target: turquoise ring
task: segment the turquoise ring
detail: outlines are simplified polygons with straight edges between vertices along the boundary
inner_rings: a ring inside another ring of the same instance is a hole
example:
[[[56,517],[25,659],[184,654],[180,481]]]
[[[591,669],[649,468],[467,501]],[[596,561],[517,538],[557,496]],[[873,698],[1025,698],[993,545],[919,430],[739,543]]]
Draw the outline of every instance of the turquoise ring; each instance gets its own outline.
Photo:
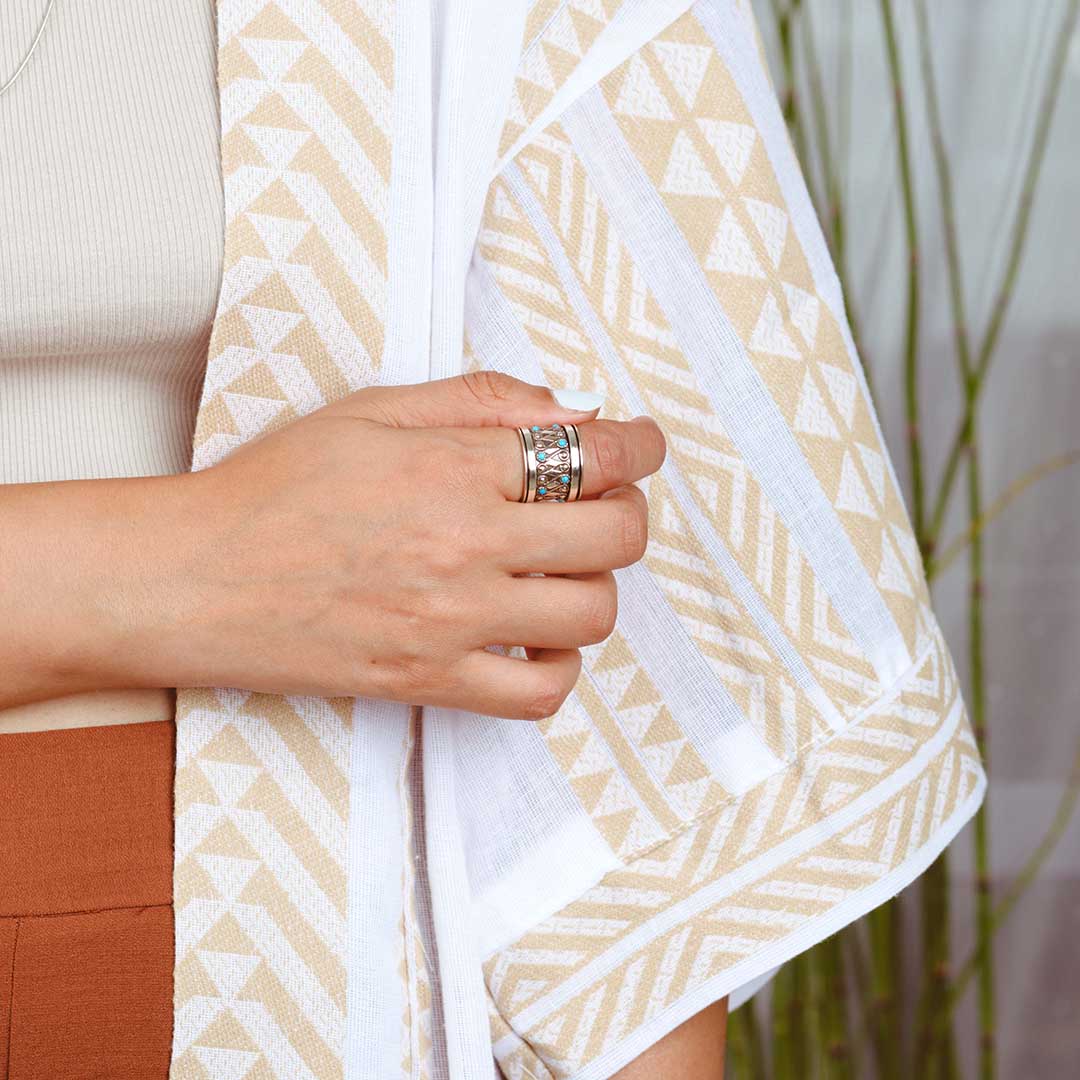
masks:
[[[582,488],[582,457],[580,439],[576,425],[552,423],[518,428],[523,453],[524,475],[520,502],[568,502],[580,499]]]

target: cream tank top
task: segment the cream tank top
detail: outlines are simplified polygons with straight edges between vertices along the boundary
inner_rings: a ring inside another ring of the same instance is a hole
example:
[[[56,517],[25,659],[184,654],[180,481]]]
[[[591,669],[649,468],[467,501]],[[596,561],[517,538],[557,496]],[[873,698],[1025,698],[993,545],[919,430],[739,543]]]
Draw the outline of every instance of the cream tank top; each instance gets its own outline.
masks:
[[[224,214],[220,168],[215,29],[212,0],[55,0],[55,8],[29,64],[0,101],[0,483],[173,474],[190,469],[192,435],[222,270]],[[174,715],[172,689],[85,693],[0,711],[0,732],[167,719]],[[15,71],[40,25],[48,0],[5,0],[0,7],[0,85]]]

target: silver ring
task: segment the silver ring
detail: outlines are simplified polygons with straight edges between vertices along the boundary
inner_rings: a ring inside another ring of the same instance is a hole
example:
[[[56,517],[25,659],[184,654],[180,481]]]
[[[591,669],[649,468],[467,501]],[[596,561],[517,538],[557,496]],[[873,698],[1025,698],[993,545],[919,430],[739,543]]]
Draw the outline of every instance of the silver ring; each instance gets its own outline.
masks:
[[[517,428],[522,446],[524,473],[520,502],[567,502],[579,500],[582,490],[582,457],[580,439],[576,425],[553,423],[545,426],[537,425]]]

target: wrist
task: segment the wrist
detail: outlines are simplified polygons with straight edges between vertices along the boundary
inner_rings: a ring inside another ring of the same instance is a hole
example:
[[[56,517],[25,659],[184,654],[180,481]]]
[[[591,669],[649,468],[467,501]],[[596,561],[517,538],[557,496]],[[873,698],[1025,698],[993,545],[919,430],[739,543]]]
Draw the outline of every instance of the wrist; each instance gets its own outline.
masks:
[[[188,474],[173,476],[67,481],[14,486],[4,496],[5,540],[0,540],[0,552],[8,566],[19,566],[3,604],[5,617],[21,627],[4,657],[5,677],[0,704],[8,705],[97,689],[137,688],[174,685],[158,644],[167,618],[171,585],[179,576],[174,559],[189,492]]]

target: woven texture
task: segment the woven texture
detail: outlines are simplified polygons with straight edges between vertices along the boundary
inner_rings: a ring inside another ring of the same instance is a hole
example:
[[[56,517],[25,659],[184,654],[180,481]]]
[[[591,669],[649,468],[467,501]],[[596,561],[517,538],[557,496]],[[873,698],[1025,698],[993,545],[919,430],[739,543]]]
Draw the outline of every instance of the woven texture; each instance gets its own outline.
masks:
[[[388,42],[390,3],[222,2],[218,6],[221,153],[226,205],[224,274],[195,434],[194,469],[209,467],[236,446],[379,378],[385,323],[393,55]],[[175,888],[177,932],[173,1077],[273,1076],[334,1078],[342,1076],[346,1001],[346,835],[349,801],[348,750],[352,700],[289,699],[230,689],[180,690],[177,698],[176,847]]]
[[[579,683],[555,716],[536,724],[353,700],[289,699],[231,689],[179,691],[176,791],[177,1012],[172,1077],[404,1078],[603,1080],[695,1011],[741,987],[882,902],[919,874],[977,808],[986,786],[946,645],[935,620],[911,529],[844,317],[842,296],[785,131],[747,5],[733,1],[545,0],[432,8],[377,2],[222,0],[218,12],[226,239],[225,272],[196,432],[194,467],[210,467],[233,447],[364,385],[487,367],[537,383],[603,391],[606,418],[653,414],[669,439],[665,466],[648,480],[650,541],[643,561],[619,571],[620,616],[609,639],[586,649]]]

